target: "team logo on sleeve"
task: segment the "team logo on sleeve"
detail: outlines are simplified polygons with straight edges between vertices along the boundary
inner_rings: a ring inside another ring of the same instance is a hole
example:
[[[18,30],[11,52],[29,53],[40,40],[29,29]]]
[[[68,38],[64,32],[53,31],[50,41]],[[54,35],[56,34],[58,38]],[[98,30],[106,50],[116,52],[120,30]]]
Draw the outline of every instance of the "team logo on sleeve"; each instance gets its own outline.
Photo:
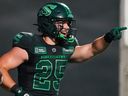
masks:
[[[47,54],[47,52],[46,47],[35,47],[34,49],[34,53],[37,54]]]
[[[21,42],[20,41],[23,36],[23,34],[19,33],[13,38],[13,40],[14,44],[19,43],[17,42]]]

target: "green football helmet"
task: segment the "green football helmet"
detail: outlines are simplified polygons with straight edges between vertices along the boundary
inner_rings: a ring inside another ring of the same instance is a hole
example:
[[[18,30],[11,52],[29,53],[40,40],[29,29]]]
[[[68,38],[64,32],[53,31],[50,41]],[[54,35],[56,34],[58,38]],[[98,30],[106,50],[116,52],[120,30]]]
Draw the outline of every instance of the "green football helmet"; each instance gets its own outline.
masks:
[[[75,23],[73,22],[75,22],[74,17],[70,9],[66,4],[58,2],[53,2],[51,3],[47,3],[42,7],[40,9],[37,15],[38,18],[37,23],[39,31],[43,33],[45,35],[47,35],[53,38],[56,38],[57,40],[64,41],[69,43],[74,42],[75,38],[74,33],[75,35],[76,31],[75,33],[76,29],[74,26]],[[60,20],[65,21],[65,20],[67,21],[71,24],[69,24],[70,30],[69,28],[68,36],[66,37],[62,34],[59,33],[55,25],[56,20],[57,21],[62,21]]]

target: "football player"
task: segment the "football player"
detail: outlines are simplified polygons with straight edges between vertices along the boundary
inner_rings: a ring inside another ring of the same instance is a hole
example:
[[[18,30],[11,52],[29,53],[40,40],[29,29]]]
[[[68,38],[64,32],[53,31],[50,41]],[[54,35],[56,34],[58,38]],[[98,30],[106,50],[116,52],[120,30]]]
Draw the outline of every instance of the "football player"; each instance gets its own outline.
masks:
[[[92,42],[88,44],[82,45],[78,45],[78,43],[76,37],[75,38],[76,29],[74,25],[75,22],[74,17],[71,11],[67,5],[63,3],[57,2],[51,2],[53,3],[48,3],[43,6],[39,11],[37,16],[38,16],[37,24],[34,24],[38,26],[38,31],[42,33],[43,34],[37,34],[25,32],[21,32],[16,35],[13,40],[13,46],[11,50],[3,55],[0,59],[0,66],[1,80],[1,84],[7,88],[17,96],[57,96],[58,94],[60,81],[62,80],[64,73],[64,71],[68,62],[82,62],[87,60],[104,51],[113,40],[117,40],[121,38],[121,31],[126,29],[126,27],[118,27],[114,28],[109,32],[98,38],[97,38]],[[9,71],[10,70],[15,68],[18,68],[18,83],[17,85],[14,79],[10,76]]]

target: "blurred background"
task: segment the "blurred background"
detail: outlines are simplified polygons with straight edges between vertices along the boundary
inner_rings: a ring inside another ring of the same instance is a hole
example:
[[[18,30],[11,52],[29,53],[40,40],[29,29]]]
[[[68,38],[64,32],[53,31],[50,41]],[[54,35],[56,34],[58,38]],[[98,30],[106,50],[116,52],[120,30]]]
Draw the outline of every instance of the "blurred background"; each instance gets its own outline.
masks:
[[[98,55],[92,59],[86,62],[82,63],[76,63],[70,64],[67,66],[67,70],[65,72],[64,78],[61,83],[60,90],[60,96],[118,96],[118,79],[119,47],[119,41],[115,41],[101,54]],[[76,1],[68,0],[56,0],[58,1],[66,3],[71,9],[72,10],[76,20],[77,20],[77,29],[78,27],[77,37],[79,41],[80,45],[92,42],[95,38],[104,34],[114,27],[119,25],[119,0],[74,0]],[[43,4],[50,1],[51,0],[0,0],[0,55],[4,54],[6,52],[11,48],[12,44],[12,39],[16,33],[25,31],[26,32],[36,32],[38,27],[31,25],[35,23],[37,18],[36,16],[39,9]],[[13,96],[13,94],[9,92],[2,88],[0,88],[0,96]],[[17,81],[17,69],[10,71],[11,74],[13,78]]]

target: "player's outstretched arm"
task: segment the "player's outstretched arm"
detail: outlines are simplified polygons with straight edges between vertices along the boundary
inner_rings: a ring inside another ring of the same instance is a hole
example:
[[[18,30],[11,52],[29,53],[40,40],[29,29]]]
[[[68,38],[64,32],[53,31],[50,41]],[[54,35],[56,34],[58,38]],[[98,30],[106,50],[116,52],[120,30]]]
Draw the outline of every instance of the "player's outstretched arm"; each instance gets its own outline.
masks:
[[[116,27],[114,28],[108,32],[104,35],[95,39],[94,41],[88,44],[82,45],[83,46],[78,46],[76,47],[74,52],[70,59],[71,62],[81,62],[89,59],[100,53],[104,51],[113,40],[118,40],[122,37],[121,36],[122,31],[128,29],[125,27]]]

